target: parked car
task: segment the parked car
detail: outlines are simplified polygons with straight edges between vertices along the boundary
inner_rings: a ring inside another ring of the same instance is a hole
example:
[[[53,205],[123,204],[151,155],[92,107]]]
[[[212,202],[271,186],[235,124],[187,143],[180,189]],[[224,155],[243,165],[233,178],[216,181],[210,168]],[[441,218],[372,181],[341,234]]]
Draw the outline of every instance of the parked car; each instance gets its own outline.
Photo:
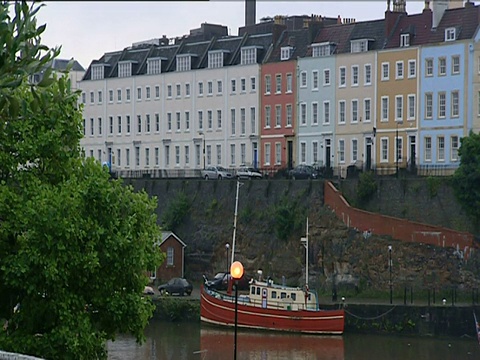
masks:
[[[318,171],[312,166],[308,165],[299,165],[289,171],[289,178],[294,179],[316,179],[320,176],[319,175]]]
[[[225,179],[229,179],[233,178],[233,177],[232,173],[223,167],[221,166],[209,166],[202,170],[201,173],[202,177],[206,180],[213,179],[218,179],[220,180]]]
[[[245,167],[240,167],[237,171],[236,176],[237,174],[237,178],[259,179],[261,179],[263,177],[259,170],[252,167],[247,167],[243,166]]]
[[[153,288],[149,286],[145,286],[143,293],[145,295],[153,295],[155,294]]]
[[[218,272],[212,280],[208,280],[205,275],[204,278],[205,285],[208,289],[217,290],[228,290],[228,282],[231,277],[229,273],[223,272]],[[245,275],[238,281],[238,290],[245,290],[249,289],[249,285],[250,277]]]
[[[173,278],[165,284],[158,286],[158,289],[161,295],[178,295],[182,296],[186,295],[190,296],[193,290],[193,285],[183,278]]]

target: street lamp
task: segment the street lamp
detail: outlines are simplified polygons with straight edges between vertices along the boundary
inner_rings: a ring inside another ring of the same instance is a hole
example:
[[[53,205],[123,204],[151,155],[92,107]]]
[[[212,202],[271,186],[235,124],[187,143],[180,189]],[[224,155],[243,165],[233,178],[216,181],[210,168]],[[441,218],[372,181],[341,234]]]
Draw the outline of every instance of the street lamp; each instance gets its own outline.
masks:
[[[228,243],[225,244],[226,252],[226,258],[227,270],[227,274],[229,270],[229,252],[230,244]]]
[[[205,133],[202,131],[200,131],[199,134],[200,135],[203,137],[203,168],[205,171],[205,149],[206,151],[205,146]]]
[[[395,149],[396,155],[396,176],[398,179],[399,167],[399,143],[400,145],[398,129],[399,124],[403,124],[403,121],[399,120],[401,121],[396,121],[396,134],[395,143],[396,145]]]
[[[393,302],[392,293],[392,272],[392,246],[390,245],[388,246],[389,258],[389,278],[390,296],[390,304],[394,303]]]
[[[234,332],[234,360],[236,360],[237,356],[237,350],[236,352],[237,344],[237,333],[238,311],[238,280],[241,279],[244,273],[244,269],[242,263],[238,261],[234,261],[236,262],[233,262],[230,268],[230,272],[232,277],[234,281],[235,291],[235,309]]]

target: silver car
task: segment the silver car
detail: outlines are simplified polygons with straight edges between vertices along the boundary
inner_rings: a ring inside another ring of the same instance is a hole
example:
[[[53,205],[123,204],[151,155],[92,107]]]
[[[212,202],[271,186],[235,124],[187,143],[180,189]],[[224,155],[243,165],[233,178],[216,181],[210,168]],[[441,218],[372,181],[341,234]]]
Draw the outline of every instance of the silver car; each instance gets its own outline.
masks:
[[[213,179],[220,179],[218,180],[227,179],[232,179],[233,177],[232,173],[226,169],[221,166],[208,166],[203,170],[201,172],[202,177],[206,180]]]
[[[251,167],[241,167],[236,171],[237,178],[259,179],[263,178],[262,177],[262,174],[256,169]]]

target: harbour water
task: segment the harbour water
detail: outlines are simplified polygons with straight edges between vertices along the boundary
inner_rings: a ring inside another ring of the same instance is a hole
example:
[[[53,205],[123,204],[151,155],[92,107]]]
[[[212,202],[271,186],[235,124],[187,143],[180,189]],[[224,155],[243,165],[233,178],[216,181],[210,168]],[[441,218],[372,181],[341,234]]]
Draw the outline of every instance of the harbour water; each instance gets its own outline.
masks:
[[[414,337],[353,334],[345,334],[340,337],[326,337],[264,332],[258,332],[239,330],[237,337],[237,360],[410,360],[434,359],[449,360],[480,359],[480,345],[474,335],[474,325],[472,321],[472,333],[458,338],[448,338]],[[136,344],[135,339],[129,336],[118,336],[116,341],[108,343],[109,360],[194,360],[198,359],[213,360],[226,360],[233,359],[234,329],[217,328],[194,322],[166,322],[153,320],[145,329],[146,342],[141,345]]]

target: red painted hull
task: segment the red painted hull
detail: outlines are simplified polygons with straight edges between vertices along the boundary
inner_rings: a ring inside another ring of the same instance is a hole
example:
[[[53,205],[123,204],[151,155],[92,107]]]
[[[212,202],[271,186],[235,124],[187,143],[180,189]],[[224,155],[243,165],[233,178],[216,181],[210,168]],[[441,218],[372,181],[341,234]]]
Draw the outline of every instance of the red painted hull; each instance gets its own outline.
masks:
[[[314,334],[328,334],[339,335],[343,334],[344,328],[345,314],[343,309],[335,310],[323,310],[315,311],[305,310],[267,309],[244,304],[238,301],[237,326],[243,328],[271,330],[283,331]],[[230,301],[223,300],[209,294],[202,286],[201,293],[201,320],[208,323],[225,326],[234,326],[235,316],[235,303]]]

